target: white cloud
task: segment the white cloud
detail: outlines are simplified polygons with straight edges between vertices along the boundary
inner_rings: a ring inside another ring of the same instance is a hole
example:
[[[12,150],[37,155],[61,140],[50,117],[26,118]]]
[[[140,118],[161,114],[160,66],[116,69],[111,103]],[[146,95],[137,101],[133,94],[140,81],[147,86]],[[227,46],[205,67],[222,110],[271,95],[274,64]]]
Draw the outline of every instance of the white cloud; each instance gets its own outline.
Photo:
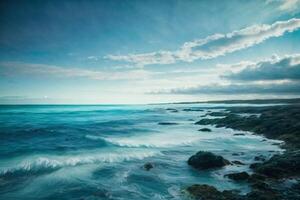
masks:
[[[69,78],[73,77],[82,78],[86,78],[96,80],[135,80],[148,78],[151,74],[150,72],[143,70],[132,70],[120,72],[121,71],[99,71],[80,68],[72,68],[60,66],[53,65],[39,64],[28,63],[16,62],[0,62],[0,75],[9,76],[13,76],[22,74],[25,75],[32,74],[48,76],[64,78]]]
[[[118,61],[124,61],[132,63],[137,66],[142,67],[146,65],[157,64],[171,64],[179,61],[190,62],[199,59],[211,59],[253,46],[273,37],[279,37],[288,32],[292,32],[300,28],[300,19],[295,18],[285,21],[278,21],[270,25],[263,24],[261,25],[255,25],[239,30],[226,34],[216,34],[206,37],[206,38],[184,43],[178,50],[174,51],[161,51],[139,54],[117,55],[108,55],[104,57],[107,59]]]
[[[292,12],[298,9],[299,9],[300,5],[300,0],[267,0],[266,3],[269,4],[275,3],[278,4],[278,9],[281,11]]]

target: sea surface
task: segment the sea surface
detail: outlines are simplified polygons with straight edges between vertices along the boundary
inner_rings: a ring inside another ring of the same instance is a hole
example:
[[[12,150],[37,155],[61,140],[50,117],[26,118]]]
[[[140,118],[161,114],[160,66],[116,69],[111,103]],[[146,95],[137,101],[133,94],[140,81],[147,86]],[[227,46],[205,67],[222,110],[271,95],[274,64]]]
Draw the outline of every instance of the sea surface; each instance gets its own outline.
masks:
[[[249,171],[248,165],[253,162],[255,156],[260,155],[271,156],[273,151],[282,151],[279,147],[273,144],[274,140],[266,140],[262,137],[245,132],[211,126],[202,126],[194,124],[197,120],[213,116],[203,116],[210,112],[222,110],[226,107],[235,106],[266,106],[268,105],[242,104],[166,104],[162,105],[60,105],[0,106],[0,199],[90,199],[186,199],[184,188],[195,183],[215,185],[219,190],[230,189],[239,189],[243,194],[249,190],[248,184],[236,183],[224,178],[224,174],[232,172]],[[198,171],[187,165],[188,158],[199,150],[210,151],[220,155],[230,160],[238,160],[247,164],[243,166],[231,165],[218,170]],[[152,163],[155,167],[149,171],[144,170],[143,165],[148,162]],[[201,132],[197,129],[209,127],[213,132]],[[178,123],[174,125],[159,125],[160,122],[167,122]],[[183,111],[191,107],[202,110],[198,111]],[[245,133],[245,136],[233,136],[237,133]],[[174,111],[166,108],[176,108],[178,112]],[[238,156],[231,155],[239,152]]]

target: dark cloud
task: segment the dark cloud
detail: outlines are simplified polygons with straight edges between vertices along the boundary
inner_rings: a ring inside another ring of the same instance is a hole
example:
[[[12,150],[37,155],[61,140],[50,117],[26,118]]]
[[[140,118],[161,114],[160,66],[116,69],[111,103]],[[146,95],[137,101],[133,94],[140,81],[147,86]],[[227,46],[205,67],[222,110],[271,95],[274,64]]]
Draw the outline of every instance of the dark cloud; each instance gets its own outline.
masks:
[[[266,61],[264,61],[249,65],[244,69],[243,70],[236,73],[232,73],[228,75],[223,76],[224,78],[232,80],[247,81],[270,80],[282,80],[286,79],[293,80],[300,80],[300,54],[296,55],[287,56],[283,58],[279,59],[277,58]]]

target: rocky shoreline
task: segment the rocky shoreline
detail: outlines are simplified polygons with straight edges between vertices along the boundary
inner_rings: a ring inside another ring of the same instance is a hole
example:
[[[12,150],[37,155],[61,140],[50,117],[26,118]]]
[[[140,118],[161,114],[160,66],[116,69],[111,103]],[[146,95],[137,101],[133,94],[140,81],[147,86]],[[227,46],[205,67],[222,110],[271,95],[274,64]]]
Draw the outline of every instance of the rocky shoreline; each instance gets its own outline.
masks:
[[[188,195],[195,199],[210,200],[238,200],[242,199],[251,200],[288,200],[292,199],[295,200],[300,199],[300,108],[300,104],[291,104],[287,105],[270,106],[252,107],[236,107],[226,108],[225,111],[211,112],[206,115],[218,117],[216,118],[204,118],[194,123],[197,125],[213,125],[217,127],[222,127],[231,128],[237,130],[253,132],[255,134],[260,134],[270,139],[275,139],[284,141],[284,145],[280,146],[286,150],[283,154],[275,155],[268,160],[259,157],[255,158],[256,162],[249,165],[253,173],[241,172],[224,175],[230,179],[239,182],[247,182],[251,187],[251,191],[245,195],[241,195],[238,191],[233,190],[227,191],[219,191],[213,186],[197,184],[192,185],[186,188]],[[186,162],[190,165],[198,170],[220,168],[229,164],[238,164],[227,160],[220,155],[215,155],[209,152],[204,152],[200,151],[194,155]]]

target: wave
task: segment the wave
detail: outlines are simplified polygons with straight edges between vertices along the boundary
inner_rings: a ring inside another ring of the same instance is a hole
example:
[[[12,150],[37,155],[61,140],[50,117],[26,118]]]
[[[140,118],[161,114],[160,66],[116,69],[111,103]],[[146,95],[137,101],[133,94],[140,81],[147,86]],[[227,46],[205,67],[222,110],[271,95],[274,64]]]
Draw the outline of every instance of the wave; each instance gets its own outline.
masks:
[[[159,151],[141,150],[135,149],[134,151],[125,149],[113,150],[112,149],[109,151],[101,151],[89,153],[81,153],[77,155],[64,155],[60,156],[56,155],[49,155],[33,156],[25,158],[19,160],[15,160],[9,163],[9,167],[4,168],[0,169],[0,176],[10,175],[15,174],[21,174],[24,172],[38,173],[47,171],[56,170],[63,167],[69,167],[86,164],[109,163],[129,161],[130,160],[141,160],[147,157],[150,157],[161,154]]]
[[[141,147],[152,148],[150,147],[157,148],[163,148],[181,146],[191,146],[199,142],[204,137],[199,134],[195,133],[180,133],[164,134],[158,133],[160,134],[155,134],[139,135],[124,137],[93,137],[93,139],[97,139],[104,140],[108,143],[110,143],[117,146],[124,147]]]

